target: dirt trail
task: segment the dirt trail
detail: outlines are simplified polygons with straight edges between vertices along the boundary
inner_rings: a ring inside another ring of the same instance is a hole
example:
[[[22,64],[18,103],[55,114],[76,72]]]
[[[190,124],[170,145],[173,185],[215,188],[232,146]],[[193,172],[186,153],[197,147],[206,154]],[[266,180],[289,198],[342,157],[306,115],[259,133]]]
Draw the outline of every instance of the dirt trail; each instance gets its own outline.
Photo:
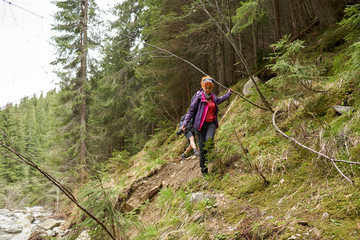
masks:
[[[157,194],[160,189],[168,186],[172,188],[177,189],[184,185],[188,182],[196,178],[201,176],[198,157],[193,156],[183,160],[178,160],[171,162],[163,164],[160,168],[156,169],[146,176],[146,177],[139,179],[132,183],[130,187],[124,191],[124,195],[119,197],[117,203],[117,207],[123,212],[128,212],[138,208],[143,204],[146,200],[151,199]]]
[[[161,188],[170,187],[173,189],[178,189],[194,179],[202,176],[201,174],[198,157],[192,156],[184,160],[178,159],[174,161],[166,163],[151,172],[146,176],[133,182],[130,187],[125,190],[121,196],[119,196],[116,207],[122,212],[139,211],[145,201],[155,199]],[[246,233],[247,229],[241,229],[245,227],[244,222],[233,224],[229,223],[224,219],[224,214],[230,206],[234,204],[234,200],[230,199],[223,194],[218,194],[209,192],[211,193],[199,193],[197,194],[208,196],[216,201],[216,206],[209,210],[207,214],[203,213],[197,216],[193,216],[190,220],[194,218],[194,221],[203,221],[206,228],[211,234],[213,239],[220,234],[231,234],[237,231]],[[162,211],[154,205],[149,204],[138,217],[144,223],[152,223],[156,222],[163,217]],[[132,236],[131,240],[139,231],[135,228],[130,231]],[[246,206],[239,206],[240,209]]]

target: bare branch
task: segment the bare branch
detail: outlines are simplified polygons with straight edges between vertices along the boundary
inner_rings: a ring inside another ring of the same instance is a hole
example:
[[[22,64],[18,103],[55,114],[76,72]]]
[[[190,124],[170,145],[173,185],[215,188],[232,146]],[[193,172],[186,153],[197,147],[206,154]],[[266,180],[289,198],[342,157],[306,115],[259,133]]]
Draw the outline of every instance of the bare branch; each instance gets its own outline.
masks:
[[[236,96],[234,100],[233,100],[223,116],[219,123],[221,126],[221,123],[225,120],[228,113],[234,104],[234,103],[237,99],[238,96]]]
[[[331,161],[335,167],[343,177],[351,183],[354,183],[346,176],[342,172],[338,167],[336,164],[336,162],[340,162],[352,164],[360,165],[360,162],[355,162],[343,160],[339,160],[334,158],[332,158],[324,154],[314,150],[302,144],[293,138],[287,135],[282,131],[278,128],[275,122],[276,115],[278,111],[279,110],[276,110],[273,115],[272,121],[274,126],[278,132],[282,134],[283,136],[292,141],[298,145],[314,153]]]
[[[171,52],[155,45],[147,43],[148,42],[143,42],[144,44],[152,47],[169,54],[174,57],[190,65],[204,75],[210,75],[203,71],[195,65],[189,61],[183,58],[182,58]],[[232,92],[236,94],[239,96],[244,100],[256,107],[261,109],[264,110],[268,111],[269,109],[258,105],[252,102],[243,96],[239,93],[235,91]],[[229,88],[225,86],[213,78],[214,82],[215,82],[222,87],[226,89],[230,89]],[[122,33],[118,33],[128,38],[135,39],[134,37]],[[251,78],[253,77],[251,76],[250,76]],[[256,81],[254,80],[253,80],[254,82]],[[257,86],[256,84],[255,86]]]
[[[199,8],[203,10],[215,24],[219,30],[221,32],[231,45],[245,67],[246,71],[254,85],[256,90],[258,93],[262,101],[266,107],[265,111],[266,110],[273,112],[273,111],[270,105],[267,101],[265,97],[260,90],[254,78],[251,73],[248,65],[246,60],[243,55],[239,50],[238,45],[237,47],[236,42],[232,36],[230,28],[224,18],[221,12],[217,13],[222,17],[223,21],[222,21],[225,27],[227,32],[225,32],[219,24],[210,13],[207,9],[203,1],[199,0],[199,1],[201,5],[200,5],[195,2]]]
[[[28,165],[34,168],[38,171],[51,182],[63,192],[68,198],[84,212],[98,224],[104,229],[111,238],[111,239],[116,240],[114,236],[102,222],[98,219],[91,213],[89,211],[79,204],[75,197],[68,188],[63,185],[54,178],[49,174],[38,167],[36,164],[26,157],[17,152],[16,150],[8,146],[2,142],[0,140],[0,146],[1,146],[8,151],[12,153],[18,157],[18,159],[9,156],[12,159],[16,160],[20,162]],[[0,130],[5,136],[4,132]],[[6,155],[1,153],[5,156],[8,156]]]

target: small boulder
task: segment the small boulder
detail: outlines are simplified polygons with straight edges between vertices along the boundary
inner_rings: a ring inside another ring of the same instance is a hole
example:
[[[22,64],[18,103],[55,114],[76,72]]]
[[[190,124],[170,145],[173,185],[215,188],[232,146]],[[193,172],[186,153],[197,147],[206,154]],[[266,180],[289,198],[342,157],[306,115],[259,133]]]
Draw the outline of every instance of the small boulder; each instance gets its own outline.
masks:
[[[57,219],[53,219],[49,218],[51,219],[46,219],[46,220],[38,224],[38,226],[46,230],[51,230],[55,228],[56,227],[60,226],[64,221],[56,220]]]
[[[192,193],[190,196],[190,202],[193,203],[201,202],[201,201],[213,199],[216,197],[210,194],[199,192],[197,193]]]
[[[344,106],[338,105],[334,105],[333,107],[337,113],[341,114],[346,113],[350,113],[354,111],[356,109],[350,106]]]
[[[90,231],[86,230],[84,231],[78,236],[76,240],[90,240],[91,238],[90,239],[88,232]]]
[[[16,234],[22,232],[23,227],[18,225],[14,222],[2,222],[1,229],[0,227],[1,231],[2,231],[6,233],[12,234]]]
[[[243,90],[243,94],[244,96],[248,96],[253,93],[253,90],[254,84],[252,80],[253,79],[249,79],[247,83],[244,85]],[[257,83],[261,80],[258,77],[254,76],[253,77],[256,83]]]

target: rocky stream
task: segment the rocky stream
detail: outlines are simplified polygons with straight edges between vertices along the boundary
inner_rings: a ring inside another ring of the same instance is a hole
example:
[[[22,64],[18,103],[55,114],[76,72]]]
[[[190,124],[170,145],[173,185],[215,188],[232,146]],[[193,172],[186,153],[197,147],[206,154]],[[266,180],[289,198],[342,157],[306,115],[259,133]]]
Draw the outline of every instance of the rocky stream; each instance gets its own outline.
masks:
[[[33,207],[27,207],[23,209],[19,210],[0,209],[0,240],[18,240],[41,239],[47,237],[56,237],[58,240],[67,235],[69,230],[65,230],[65,221],[52,213],[47,211],[41,206],[37,206]]]

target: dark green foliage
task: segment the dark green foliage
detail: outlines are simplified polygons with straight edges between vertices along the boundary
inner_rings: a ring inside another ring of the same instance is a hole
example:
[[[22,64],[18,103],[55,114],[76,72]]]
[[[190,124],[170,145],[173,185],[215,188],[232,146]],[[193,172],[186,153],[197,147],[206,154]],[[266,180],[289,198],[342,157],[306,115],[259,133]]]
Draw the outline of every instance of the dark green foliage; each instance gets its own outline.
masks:
[[[97,177],[91,180],[85,185],[79,189],[79,199],[82,205],[88,210],[106,226],[108,226],[113,235],[118,238],[122,238],[126,237],[124,229],[128,227],[128,223],[123,214],[114,207],[114,203],[118,197],[118,193],[112,189],[104,186],[107,182],[105,175],[101,171],[97,171]],[[79,219],[86,219],[76,226],[79,228],[90,229],[89,235],[94,239],[110,239],[108,235],[100,225],[96,223],[93,219],[89,218],[85,213],[79,211]]]
[[[13,147],[19,152],[23,154],[30,159],[36,164],[43,166],[47,165],[51,163],[50,155],[48,150],[50,141],[49,134],[53,130],[52,125],[54,118],[52,114],[52,107],[55,92],[48,92],[46,99],[43,96],[26,99],[16,106],[11,105],[0,111],[1,118],[0,128],[8,137],[1,134],[1,141]],[[2,148],[0,152],[5,155],[0,155],[0,182],[2,191],[1,198],[5,208],[7,204],[30,204],[51,205],[56,202],[56,191],[46,179],[34,169],[29,167],[13,158],[5,157],[12,155]],[[13,199],[11,203],[7,201],[8,198]],[[17,196],[13,196],[16,192]]]

